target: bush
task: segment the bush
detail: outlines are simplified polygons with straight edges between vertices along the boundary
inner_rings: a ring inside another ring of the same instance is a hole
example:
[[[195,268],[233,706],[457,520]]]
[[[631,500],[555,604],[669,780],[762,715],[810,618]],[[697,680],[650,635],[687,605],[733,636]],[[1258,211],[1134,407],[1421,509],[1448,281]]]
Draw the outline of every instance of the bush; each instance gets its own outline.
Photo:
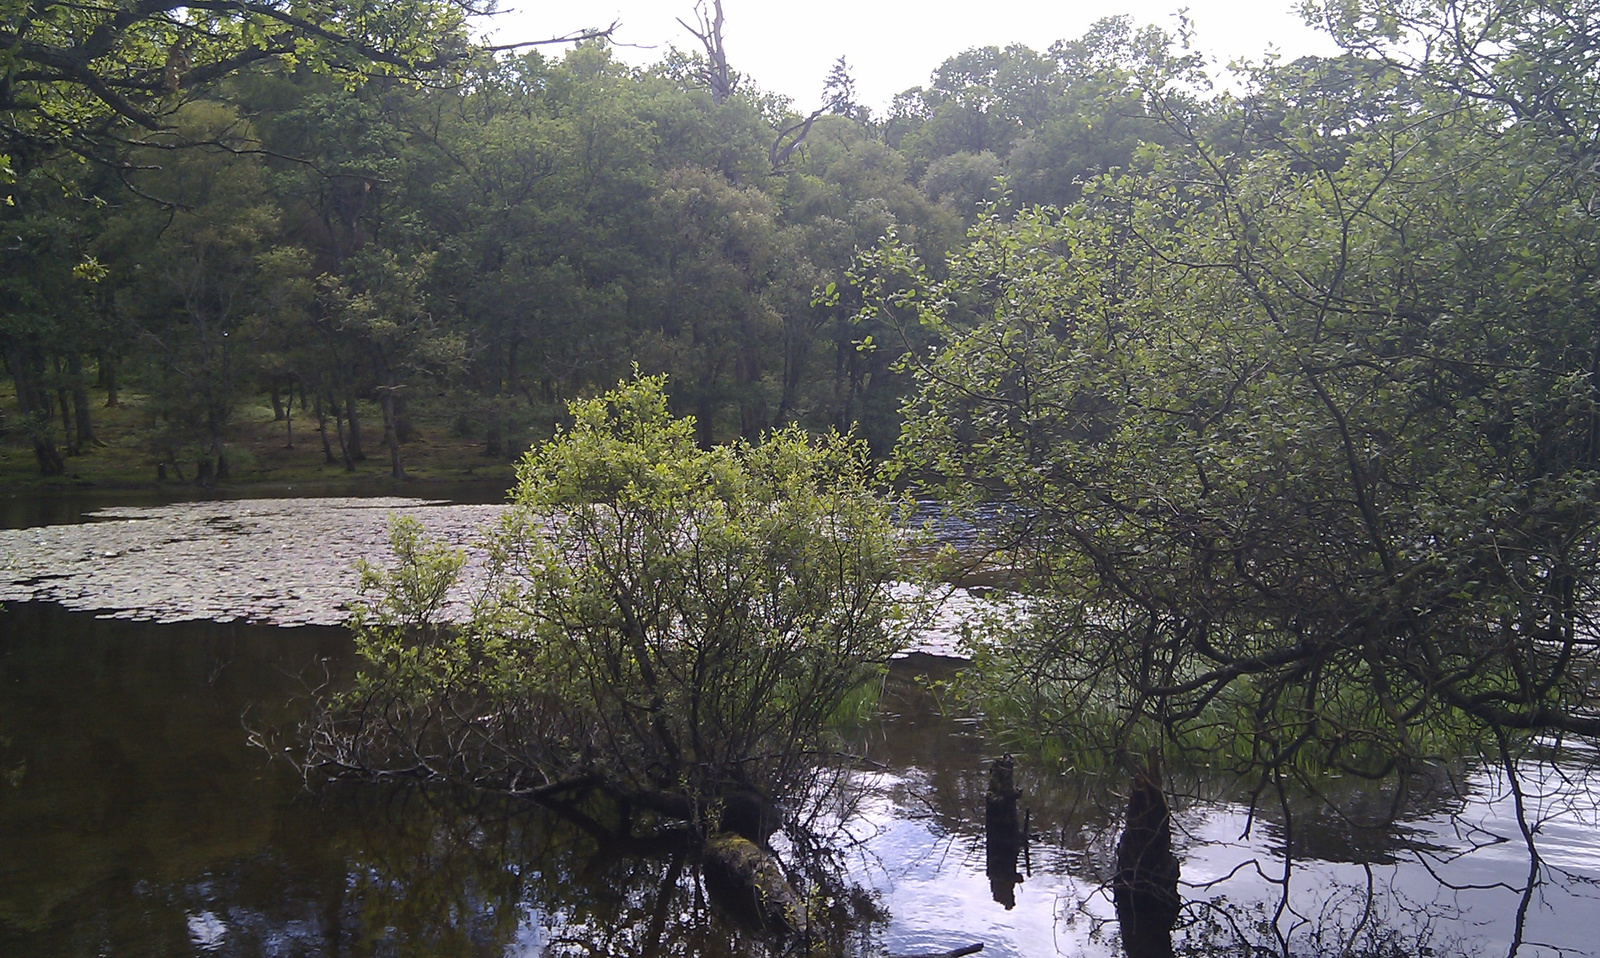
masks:
[[[460,628],[438,628],[441,590],[459,575],[461,557],[421,541],[416,527],[401,522],[394,531],[401,567],[365,577],[382,594],[353,618],[365,664],[356,688],[330,709],[314,748],[325,765],[366,773],[401,771],[523,792],[592,784],[662,809],[697,816],[730,796],[757,792],[776,799],[802,791],[818,763],[827,760],[829,728],[872,687],[906,632],[887,588],[896,570],[892,505],[874,493],[875,475],[864,443],[852,437],[779,430],[758,443],[698,449],[693,419],[669,416],[662,377],[636,377],[596,400],[571,403],[572,424],[527,454],[520,467],[514,505],[491,539],[491,584]]]

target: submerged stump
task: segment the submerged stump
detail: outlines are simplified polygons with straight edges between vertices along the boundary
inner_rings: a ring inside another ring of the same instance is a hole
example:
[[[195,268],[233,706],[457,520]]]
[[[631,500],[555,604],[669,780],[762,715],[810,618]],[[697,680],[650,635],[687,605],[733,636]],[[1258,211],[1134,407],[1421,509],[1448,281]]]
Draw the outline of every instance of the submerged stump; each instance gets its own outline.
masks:
[[[1152,759],[1147,770],[1135,770],[1129,800],[1127,821],[1116,851],[1117,868],[1113,882],[1114,900],[1128,958],[1168,958],[1173,955],[1171,933],[1182,905],[1178,891],[1179,863],[1172,850],[1170,811],[1164,796],[1158,763]]]
[[[986,850],[986,870],[994,900],[1009,910],[1016,905],[1015,886],[1023,880],[1017,869],[1018,858],[1027,837],[1018,819],[1017,803],[1022,791],[1014,785],[1014,760],[1007,754],[995,760],[991,766],[985,802]]]

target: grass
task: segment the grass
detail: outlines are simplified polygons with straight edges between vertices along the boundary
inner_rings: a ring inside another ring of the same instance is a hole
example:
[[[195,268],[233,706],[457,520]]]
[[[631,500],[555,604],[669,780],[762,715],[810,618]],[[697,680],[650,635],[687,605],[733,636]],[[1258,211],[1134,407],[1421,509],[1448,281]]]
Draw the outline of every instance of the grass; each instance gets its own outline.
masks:
[[[152,420],[142,395],[124,390],[119,406],[106,407],[103,391],[91,390],[92,415],[98,443],[67,459],[63,476],[41,477],[29,438],[20,427],[13,382],[0,380],[0,487],[11,492],[48,492],[52,490],[178,488],[193,484],[196,468],[193,460],[182,464],[187,483],[170,475],[165,483],[158,481],[157,455],[151,447]],[[292,447],[288,446],[284,421],[274,421],[271,405],[261,396],[258,402],[237,408],[228,448],[232,477],[215,485],[221,489],[269,485],[324,488],[369,487],[391,482],[388,452],[382,441],[382,417],[375,404],[363,404],[364,444],[369,457],[347,473],[341,461],[327,465],[315,417],[295,409]],[[514,478],[511,462],[485,457],[478,438],[455,435],[447,424],[418,414],[413,421],[415,437],[400,448],[409,480],[428,482],[503,481],[509,487]],[[335,457],[340,456],[337,438],[328,436]],[[59,420],[56,425],[58,447],[64,451]]]

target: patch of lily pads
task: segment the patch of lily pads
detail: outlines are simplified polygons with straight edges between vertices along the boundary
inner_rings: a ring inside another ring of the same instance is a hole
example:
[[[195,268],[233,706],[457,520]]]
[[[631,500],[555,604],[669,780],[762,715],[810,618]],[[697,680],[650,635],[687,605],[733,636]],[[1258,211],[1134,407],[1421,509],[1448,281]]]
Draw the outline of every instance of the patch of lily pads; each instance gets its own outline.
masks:
[[[390,561],[388,532],[391,515],[406,514],[418,520],[429,534],[468,552],[469,560],[457,613],[464,612],[466,596],[483,575],[482,534],[502,516],[506,505],[465,505],[411,498],[348,498],[228,500],[105,508],[91,514],[89,522],[0,531],[0,601],[44,601],[106,617],[167,622],[206,620],[293,626],[342,625],[359,593],[358,559],[382,566]],[[962,590],[949,590],[941,611],[921,633],[912,651],[954,656],[965,625],[994,606]]]
[[[387,563],[389,515],[402,512],[417,518],[432,535],[468,549],[506,508],[502,505],[461,505],[400,498],[326,498],[322,499],[236,500],[109,508],[94,512],[91,522],[0,531],[0,601],[46,601],[110,617],[171,622],[191,620],[240,621],[286,626],[341,624],[358,592],[357,559]]]

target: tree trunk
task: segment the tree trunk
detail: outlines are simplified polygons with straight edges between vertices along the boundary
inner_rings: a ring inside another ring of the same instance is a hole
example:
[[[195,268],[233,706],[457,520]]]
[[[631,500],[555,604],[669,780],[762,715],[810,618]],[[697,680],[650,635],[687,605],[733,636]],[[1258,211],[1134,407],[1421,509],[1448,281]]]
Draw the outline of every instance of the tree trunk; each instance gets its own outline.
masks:
[[[404,393],[395,393],[393,397],[393,414],[395,435],[399,443],[406,444],[413,441],[415,434],[409,412],[409,405]],[[404,387],[394,387],[399,389]]]
[[[505,379],[501,392],[505,396],[509,397],[519,392],[521,388],[520,381],[519,358],[521,341],[520,335],[514,335],[508,346]]]
[[[739,926],[754,932],[804,939],[807,927],[807,917],[804,900],[787,880],[772,855],[749,839],[729,833],[717,833],[707,839],[703,855],[703,873],[708,894],[713,902]]]
[[[344,421],[341,411],[341,406],[338,400],[330,396],[330,403],[334,410],[334,415],[341,454],[346,472],[355,472],[354,460],[351,455],[349,445],[347,441]]]
[[[97,439],[93,430],[87,384],[83,375],[82,358],[80,353],[74,351],[67,356],[67,369],[75,421],[77,444],[82,448],[96,443]]]
[[[505,427],[501,412],[498,405],[490,411],[490,418],[486,428],[484,456],[494,458],[504,457],[505,443]]]
[[[1010,910],[1016,906],[1015,886],[1023,880],[1017,869],[1018,858],[1026,838],[1018,819],[1017,802],[1021,792],[1014,785],[1014,763],[1011,755],[1007,754],[995,760],[991,767],[985,799],[986,825],[986,870],[994,900]]]
[[[59,476],[65,472],[64,461],[53,440],[48,397],[40,387],[42,370],[37,351],[8,338],[1,344],[15,384],[18,409],[31,441],[42,476]]]
[[[55,384],[56,397],[62,424],[67,456],[72,457],[81,454],[72,421],[72,409],[67,378],[60,355],[54,358]]]
[[[291,378],[286,391],[286,399],[283,403],[283,419],[286,425],[286,438],[285,449],[293,450],[293,434],[294,392],[295,382]]]
[[[1128,958],[1173,958],[1171,934],[1182,904],[1178,891],[1179,863],[1172,851],[1170,812],[1163,793],[1158,759],[1152,754],[1147,769],[1133,771],[1127,821],[1116,851],[1117,869],[1113,879],[1113,896]]]
[[[403,387],[390,385],[381,388],[381,408],[383,413],[385,430],[384,439],[391,456],[391,474],[393,479],[402,480],[407,479],[401,458],[399,434],[396,411],[397,402],[396,391]]]
[[[350,462],[357,462],[366,460],[363,448],[360,423],[355,399],[347,385],[344,400],[349,427],[346,459]]]
[[[318,431],[321,437],[321,442],[325,457],[325,465],[333,465],[338,461],[333,454],[326,430],[327,418],[320,391],[315,397],[314,406],[314,414],[318,422]]]
[[[98,353],[98,382],[106,391],[106,397],[105,406],[109,408],[120,406],[119,390],[115,357],[107,351],[103,350]]]

